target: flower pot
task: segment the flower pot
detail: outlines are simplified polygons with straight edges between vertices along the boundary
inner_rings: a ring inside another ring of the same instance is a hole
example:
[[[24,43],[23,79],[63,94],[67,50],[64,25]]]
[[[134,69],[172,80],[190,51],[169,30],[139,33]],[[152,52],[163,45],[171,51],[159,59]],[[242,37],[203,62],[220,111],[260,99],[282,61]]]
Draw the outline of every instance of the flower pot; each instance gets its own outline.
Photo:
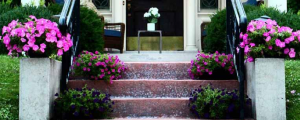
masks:
[[[147,26],[147,30],[150,31],[155,31],[155,23],[148,23]]]

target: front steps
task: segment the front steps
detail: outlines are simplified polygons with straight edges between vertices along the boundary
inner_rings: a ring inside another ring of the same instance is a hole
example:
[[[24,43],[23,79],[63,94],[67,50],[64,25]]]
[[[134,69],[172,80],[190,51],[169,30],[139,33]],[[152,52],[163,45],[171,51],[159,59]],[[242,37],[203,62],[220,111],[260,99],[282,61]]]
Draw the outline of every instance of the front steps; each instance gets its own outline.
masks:
[[[238,80],[192,80],[189,78],[187,70],[190,65],[190,62],[125,62],[125,64],[128,68],[128,69],[121,80],[115,80],[112,85],[103,81],[81,80],[70,80],[68,84],[68,88],[79,88],[84,87],[86,83],[88,88],[95,88],[112,95],[111,98],[115,103],[114,107],[114,111],[111,116],[112,117],[120,120],[123,119],[197,119],[190,111],[188,104],[191,91],[201,86],[205,86],[209,84],[214,88],[234,90],[232,89],[238,89],[239,85]]]

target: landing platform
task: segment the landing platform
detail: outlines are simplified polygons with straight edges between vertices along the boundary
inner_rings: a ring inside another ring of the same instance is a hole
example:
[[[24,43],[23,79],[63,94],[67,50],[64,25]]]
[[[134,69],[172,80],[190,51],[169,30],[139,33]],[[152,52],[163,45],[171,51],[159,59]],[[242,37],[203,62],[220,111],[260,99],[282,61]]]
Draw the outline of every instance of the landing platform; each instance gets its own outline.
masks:
[[[198,52],[196,51],[162,51],[161,55],[159,52],[160,51],[141,51],[139,55],[137,51],[126,51],[122,54],[121,55],[119,51],[111,51],[113,52],[109,52],[109,54],[114,55],[118,55],[121,60],[125,62],[189,62],[193,59],[195,59]]]

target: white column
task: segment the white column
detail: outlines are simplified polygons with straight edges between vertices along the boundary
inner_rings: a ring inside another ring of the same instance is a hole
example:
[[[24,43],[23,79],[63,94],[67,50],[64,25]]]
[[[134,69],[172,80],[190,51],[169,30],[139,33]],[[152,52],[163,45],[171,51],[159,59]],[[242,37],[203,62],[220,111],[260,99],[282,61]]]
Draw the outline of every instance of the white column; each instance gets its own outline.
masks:
[[[46,2],[43,0],[22,0],[21,1],[22,6],[29,5],[38,6],[36,7],[40,6],[41,2],[42,1],[44,3]]]
[[[287,10],[287,0],[265,0],[265,2],[268,8],[269,7],[275,7],[276,8],[282,12],[286,12]]]
[[[113,15],[112,13],[114,20],[115,23],[121,22],[125,22],[123,20],[123,0],[113,0],[113,7],[114,11],[113,9]]]
[[[186,0],[186,5],[183,7],[186,7],[186,11],[185,13],[187,18],[185,19],[186,21],[186,32],[187,30],[186,34],[187,38],[186,36],[186,44],[185,51],[196,51],[198,50],[196,46],[196,13],[197,7],[196,9],[197,3],[197,1],[195,0]]]

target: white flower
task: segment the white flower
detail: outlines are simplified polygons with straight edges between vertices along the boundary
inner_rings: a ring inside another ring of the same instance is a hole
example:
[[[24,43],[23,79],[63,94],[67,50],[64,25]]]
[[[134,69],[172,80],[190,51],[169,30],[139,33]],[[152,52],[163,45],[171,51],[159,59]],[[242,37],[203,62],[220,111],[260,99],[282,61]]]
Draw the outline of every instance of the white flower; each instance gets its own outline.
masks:
[[[145,18],[150,17],[152,15],[150,13],[146,12],[144,15]]]
[[[157,9],[159,8],[155,8],[153,7],[149,9],[149,13],[150,11],[153,15],[157,15],[159,10]]]
[[[157,16],[160,17],[160,14],[158,12]]]

